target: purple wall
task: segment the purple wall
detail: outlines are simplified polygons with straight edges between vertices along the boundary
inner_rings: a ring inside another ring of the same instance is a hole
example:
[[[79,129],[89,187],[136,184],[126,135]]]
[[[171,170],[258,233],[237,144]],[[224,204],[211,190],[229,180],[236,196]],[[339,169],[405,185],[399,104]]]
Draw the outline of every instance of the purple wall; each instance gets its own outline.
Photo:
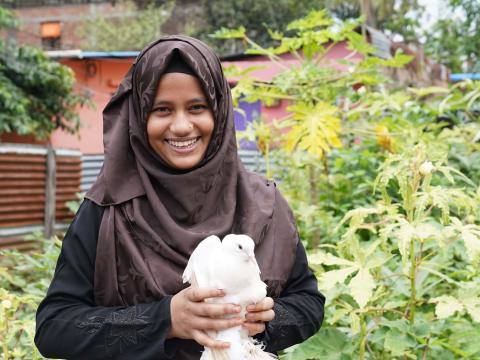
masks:
[[[245,102],[239,101],[238,107],[245,113],[242,113],[236,110],[234,112],[234,118],[235,126],[236,130],[241,131],[246,130],[247,124],[258,118],[261,114],[261,102],[259,101],[252,103]],[[255,142],[240,140],[240,148],[245,149],[257,149]]]

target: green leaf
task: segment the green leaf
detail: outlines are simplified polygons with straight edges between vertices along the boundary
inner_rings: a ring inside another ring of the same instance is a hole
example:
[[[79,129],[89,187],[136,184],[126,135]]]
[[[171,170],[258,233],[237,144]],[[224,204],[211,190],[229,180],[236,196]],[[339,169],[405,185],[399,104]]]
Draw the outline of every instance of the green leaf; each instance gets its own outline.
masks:
[[[373,290],[376,285],[374,280],[368,270],[369,269],[361,268],[360,269],[357,274],[352,279],[349,284],[349,288],[353,297],[357,303],[361,308],[364,308],[372,296]]]
[[[305,17],[301,19],[292,22],[287,26],[287,30],[298,30],[303,31],[320,27],[330,26],[334,22],[328,15],[326,10],[320,10],[318,11],[312,11]]]
[[[463,306],[461,302],[455,298],[451,296],[447,295],[443,295],[438,297],[431,299],[431,301],[437,304],[435,310],[436,316],[440,319],[444,319],[453,316],[456,312],[460,312],[463,310]]]
[[[345,360],[352,359],[352,357],[346,354],[351,354],[348,341],[346,335],[335,328],[327,327],[322,327],[319,332],[304,342],[289,349],[287,349],[286,354],[282,359],[289,360],[310,360],[314,359],[323,360]]]
[[[244,26],[241,26],[235,29],[230,29],[222,27],[222,28],[218,30],[214,33],[210,35],[209,36],[213,38],[222,39],[241,39],[245,38],[245,34],[246,30]]]
[[[323,289],[328,290],[332,288],[339,283],[344,283],[347,277],[357,270],[359,269],[356,266],[352,267],[348,267],[343,269],[327,271],[327,272],[320,274],[319,279],[319,287]]]
[[[394,328],[387,332],[384,343],[384,348],[389,351],[390,351],[393,356],[404,356],[410,348],[414,347],[416,344],[415,340],[409,335]]]

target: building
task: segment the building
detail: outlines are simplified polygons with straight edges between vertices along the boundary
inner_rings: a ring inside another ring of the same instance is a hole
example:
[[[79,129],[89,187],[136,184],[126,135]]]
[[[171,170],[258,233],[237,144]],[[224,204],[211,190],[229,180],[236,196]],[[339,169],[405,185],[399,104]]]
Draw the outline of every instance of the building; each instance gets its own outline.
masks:
[[[0,6],[12,9],[20,22],[18,28],[10,30],[8,36],[16,40],[20,43],[25,43],[48,50],[68,50],[81,48],[83,37],[79,31],[83,22],[93,20],[100,16],[107,19],[112,19],[130,17],[136,14],[130,9],[126,8],[123,2],[118,0],[0,0]],[[201,22],[201,17],[196,15],[201,9],[195,0],[177,0],[169,19],[161,25],[161,31],[166,34],[181,33],[185,31],[185,27],[194,21]],[[152,1],[139,0],[131,0],[140,5],[150,3]],[[159,6],[167,1],[156,0]]]

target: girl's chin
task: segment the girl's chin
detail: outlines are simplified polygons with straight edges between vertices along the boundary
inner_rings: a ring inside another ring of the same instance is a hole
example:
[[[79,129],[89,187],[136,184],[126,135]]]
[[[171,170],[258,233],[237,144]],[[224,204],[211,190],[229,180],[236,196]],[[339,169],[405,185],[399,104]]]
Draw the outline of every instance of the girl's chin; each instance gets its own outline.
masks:
[[[195,157],[196,158],[188,159],[168,159],[171,161],[168,161],[169,165],[176,169],[181,170],[186,170],[190,169],[194,167],[200,163],[200,159]]]
[[[164,161],[168,163],[172,167],[176,169],[183,170],[187,170],[192,168],[198,165],[202,160],[206,150],[205,151],[183,152],[169,151],[167,156],[161,156]]]

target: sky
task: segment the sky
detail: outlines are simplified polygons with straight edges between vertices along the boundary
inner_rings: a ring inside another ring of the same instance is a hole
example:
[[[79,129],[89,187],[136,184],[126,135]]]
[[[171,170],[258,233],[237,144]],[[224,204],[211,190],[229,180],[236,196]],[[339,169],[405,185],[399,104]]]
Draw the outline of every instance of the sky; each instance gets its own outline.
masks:
[[[425,30],[429,28],[436,20],[440,18],[444,18],[446,14],[444,13],[446,6],[447,0],[419,0],[419,4],[425,6],[425,12],[423,18],[421,22],[422,26]]]

